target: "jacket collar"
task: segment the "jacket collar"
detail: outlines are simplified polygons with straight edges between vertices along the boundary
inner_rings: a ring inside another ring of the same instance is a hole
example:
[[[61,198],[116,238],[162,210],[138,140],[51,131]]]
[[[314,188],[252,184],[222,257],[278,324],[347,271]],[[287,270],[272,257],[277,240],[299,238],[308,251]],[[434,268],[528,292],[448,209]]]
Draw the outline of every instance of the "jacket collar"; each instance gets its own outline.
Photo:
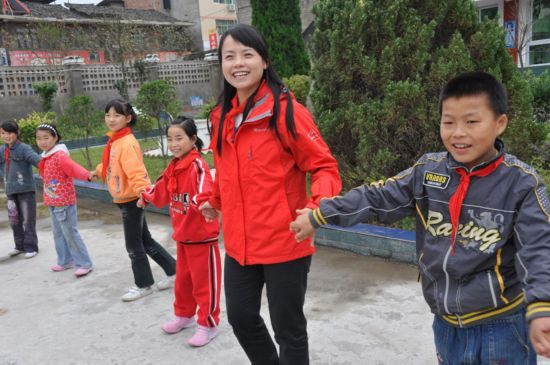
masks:
[[[466,170],[471,172],[484,167],[501,157],[505,152],[505,148],[504,143],[501,139],[497,138],[495,141],[494,147],[498,150],[497,154],[491,159],[473,167],[469,169],[463,164],[458,162],[453,158],[451,153],[447,152],[447,166],[452,169],[462,168]]]
[[[173,159],[170,163],[175,172],[181,170],[187,169],[196,158],[200,157],[198,150],[194,147],[187,155],[181,158],[177,159]]]
[[[68,155],[70,154],[65,144],[56,144],[56,145],[46,152],[43,152],[41,155],[42,158],[46,158],[49,157],[59,151],[66,153]]]
[[[247,118],[242,124],[256,121],[268,117],[272,115],[273,104],[273,96],[270,89],[265,80],[263,80],[254,98],[254,105],[248,114]],[[228,114],[233,120],[235,116],[243,113],[246,104],[244,101],[240,106],[238,103],[238,98],[236,94],[231,102],[232,108]]]

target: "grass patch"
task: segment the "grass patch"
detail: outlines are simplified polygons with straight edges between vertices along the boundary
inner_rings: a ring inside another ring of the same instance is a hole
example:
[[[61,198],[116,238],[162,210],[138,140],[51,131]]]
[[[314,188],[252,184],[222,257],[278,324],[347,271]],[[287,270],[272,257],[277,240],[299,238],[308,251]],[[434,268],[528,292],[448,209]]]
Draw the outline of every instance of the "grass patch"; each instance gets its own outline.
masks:
[[[71,158],[76,162],[90,170],[93,169],[101,162],[104,146],[90,147],[90,155],[93,166],[87,166],[85,157],[82,149],[71,150]],[[147,170],[152,181],[154,181],[161,175],[165,168],[162,157],[148,157],[144,156],[144,162]],[[140,145],[143,152],[158,148],[157,141],[153,139],[149,138],[143,140],[139,140]],[[202,156],[212,169],[213,166],[212,154],[202,155]],[[171,158],[166,161],[169,162]]]

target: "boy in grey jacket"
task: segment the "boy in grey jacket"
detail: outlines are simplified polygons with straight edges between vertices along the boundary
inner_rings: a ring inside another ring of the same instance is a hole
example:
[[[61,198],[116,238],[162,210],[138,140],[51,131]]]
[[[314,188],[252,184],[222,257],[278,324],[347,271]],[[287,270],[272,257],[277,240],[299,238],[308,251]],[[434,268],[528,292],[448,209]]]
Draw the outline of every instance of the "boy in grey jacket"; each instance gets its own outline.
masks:
[[[299,209],[297,218],[290,226],[298,241],[311,236],[316,228],[328,224],[347,226],[373,219],[389,223],[414,214],[417,220],[416,251],[424,297],[435,316],[433,326],[436,349],[440,364],[536,364],[536,353],[550,358],[550,205],[544,184],[533,168],[504,151],[504,143],[498,138],[507,126],[507,95],[503,85],[492,76],[482,72],[471,72],[456,77],[444,87],[440,100],[441,121],[440,134],[447,152],[424,154],[413,166],[380,184],[355,188],[342,197],[322,200],[318,209]]]
[[[8,217],[14,236],[15,248],[9,252],[9,256],[15,256],[25,252],[25,258],[33,258],[38,252],[38,243],[36,231],[36,209],[35,186],[32,169],[32,165],[37,166],[41,158],[29,145],[19,142],[19,127],[15,121],[7,121],[0,125],[1,138],[7,143],[0,147],[0,172],[4,178],[7,199]]]

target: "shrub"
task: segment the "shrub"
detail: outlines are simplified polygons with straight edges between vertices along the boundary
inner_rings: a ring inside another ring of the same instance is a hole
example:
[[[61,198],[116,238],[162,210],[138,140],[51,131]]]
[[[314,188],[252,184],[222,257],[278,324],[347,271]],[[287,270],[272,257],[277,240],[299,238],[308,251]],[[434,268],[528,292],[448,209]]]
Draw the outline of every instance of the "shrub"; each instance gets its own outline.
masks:
[[[306,105],[310,89],[310,77],[306,75],[294,75],[289,78],[284,78],[283,81],[286,86],[293,92],[298,102],[304,105]]]
[[[33,112],[25,118],[18,120],[18,124],[20,129],[20,140],[25,143],[33,147],[37,152],[39,149],[36,143],[36,130],[39,125],[45,123],[52,124],[56,124],[56,114],[53,112]]]

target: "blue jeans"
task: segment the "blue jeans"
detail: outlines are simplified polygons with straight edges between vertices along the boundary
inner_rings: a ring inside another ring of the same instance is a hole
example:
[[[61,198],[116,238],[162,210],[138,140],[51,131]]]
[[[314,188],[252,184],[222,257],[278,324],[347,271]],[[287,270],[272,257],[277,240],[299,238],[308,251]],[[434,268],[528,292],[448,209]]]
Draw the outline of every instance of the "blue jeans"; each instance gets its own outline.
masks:
[[[525,319],[525,310],[523,309],[514,314],[482,324],[466,328],[457,328],[448,324],[436,315],[433,324],[433,329],[437,355],[440,365],[490,365],[494,364],[519,365],[536,365],[536,354],[529,340],[528,325]]]
[[[92,262],[90,258],[86,247],[77,229],[77,209],[75,204],[67,206],[49,207],[52,220],[52,227],[58,260],[58,265],[67,267],[74,263],[77,268],[92,268]]]

